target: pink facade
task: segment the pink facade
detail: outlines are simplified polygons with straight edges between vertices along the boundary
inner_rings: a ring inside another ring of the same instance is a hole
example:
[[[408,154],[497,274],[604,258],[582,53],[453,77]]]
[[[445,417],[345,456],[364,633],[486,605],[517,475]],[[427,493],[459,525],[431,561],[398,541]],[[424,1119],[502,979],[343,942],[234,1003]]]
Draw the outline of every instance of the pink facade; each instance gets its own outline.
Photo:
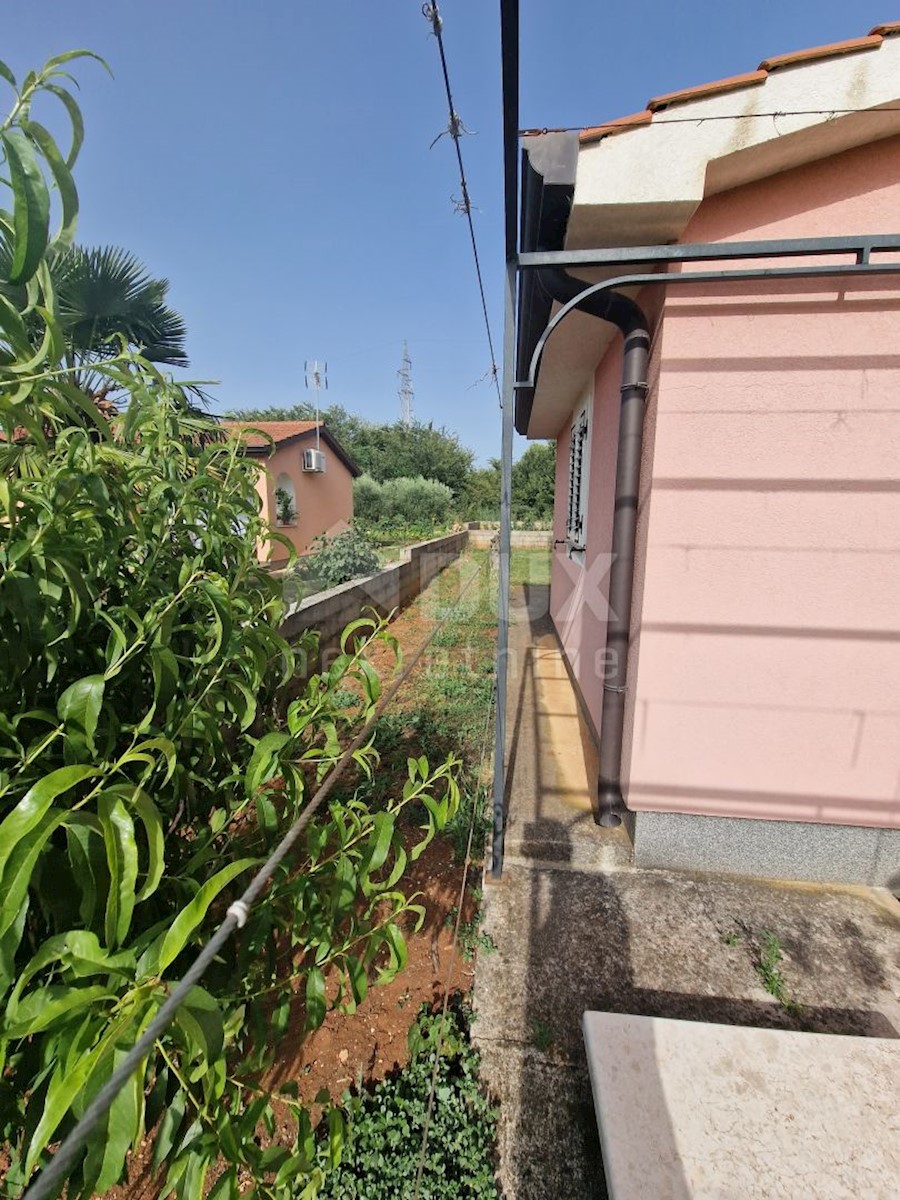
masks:
[[[299,554],[306,553],[312,546],[314,539],[321,535],[333,536],[349,527],[353,516],[353,475],[336,454],[330,452],[327,446],[323,447],[327,464],[326,471],[322,474],[303,471],[301,465],[302,450],[315,443],[307,439],[300,444],[279,445],[269,459],[265,459],[257,487],[262,499],[264,515],[280,534],[287,537]],[[282,523],[278,518],[275,489],[282,486],[289,479],[294,489],[296,515],[294,522]],[[287,558],[286,548],[272,541],[263,553],[266,561],[276,563]]]
[[[899,828],[900,820],[900,300],[895,281],[866,280],[839,287],[833,282],[670,289],[655,329],[646,427],[622,777],[629,809]],[[894,232],[900,222],[900,139],[892,137],[704,199],[680,240],[696,242]],[[593,723],[600,724],[621,354],[618,337],[596,369],[590,401],[589,495],[584,563],[576,563],[558,548],[553,561],[552,615]],[[559,431],[555,538],[566,538],[569,422]],[[661,301],[661,291],[641,296],[645,308]]]
[[[248,429],[243,423],[228,421],[223,424],[235,435],[240,434],[249,454],[259,465],[258,492],[260,496],[262,516],[281,536],[287,538],[298,554],[308,553],[318,535],[333,536],[348,528],[353,519],[353,479],[360,471],[324,427],[320,428],[317,444],[315,422],[266,421],[256,422]],[[260,560],[278,566],[288,561],[288,550],[279,541],[261,543],[259,550]],[[303,470],[304,452],[316,449],[318,444],[325,461],[325,472]],[[272,441],[250,432],[250,428],[264,431]]]

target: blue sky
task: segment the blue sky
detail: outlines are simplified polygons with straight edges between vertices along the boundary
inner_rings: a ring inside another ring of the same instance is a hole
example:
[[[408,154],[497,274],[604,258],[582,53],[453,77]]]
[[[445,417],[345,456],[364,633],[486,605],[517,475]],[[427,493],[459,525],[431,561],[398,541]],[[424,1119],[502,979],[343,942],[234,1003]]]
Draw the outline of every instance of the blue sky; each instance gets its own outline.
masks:
[[[399,416],[396,375],[405,337],[410,347],[416,416],[454,429],[482,462],[499,451],[499,416],[494,392],[483,378],[489,362],[465,224],[451,202],[459,193],[450,138],[429,145],[448,123],[437,52],[418,0],[182,0],[7,0],[0,56],[20,75],[61,50],[86,46],[108,58],[115,79],[90,62],[77,66],[87,137],[77,176],[82,205],[81,242],[122,244],[171,281],[170,300],[187,320],[193,378],[215,379],[220,408],[293,403],[304,397],[303,359],[327,359],[331,400],[376,421]],[[865,34],[871,26],[895,18],[882,1],[786,0],[601,3],[596,0],[522,0],[522,127],[590,124],[636,111],[654,94],[755,68],[766,56]],[[473,135],[463,145],[498,357],[502,340],[502,185],[498,4],[493,0],[444,0],[444,37],[457,109]]]

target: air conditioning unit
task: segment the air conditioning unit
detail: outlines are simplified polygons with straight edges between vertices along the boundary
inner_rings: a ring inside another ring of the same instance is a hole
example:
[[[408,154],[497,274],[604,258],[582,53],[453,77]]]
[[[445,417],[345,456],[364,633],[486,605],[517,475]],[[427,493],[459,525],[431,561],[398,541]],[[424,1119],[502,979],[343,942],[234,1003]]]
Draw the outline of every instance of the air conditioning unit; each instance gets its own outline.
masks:
[[[304,449],[302,456],[302,469],[304,472],[325,473],[326,469],[326,462],[324,453],[319,450],[313,449]]]

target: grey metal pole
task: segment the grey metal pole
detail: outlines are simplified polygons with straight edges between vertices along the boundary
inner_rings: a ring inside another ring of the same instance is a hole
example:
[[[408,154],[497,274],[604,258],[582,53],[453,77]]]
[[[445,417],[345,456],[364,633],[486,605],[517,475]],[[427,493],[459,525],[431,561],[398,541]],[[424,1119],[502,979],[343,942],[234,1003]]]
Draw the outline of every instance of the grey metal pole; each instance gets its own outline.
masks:
[[[491,877],[498,880],[502,875],[505,835],[506,753],[506,724],[509,641],[509,598],[512,453],[514,426],[516,355],[516,295],[518,272],[518,166],[519,84],[519,0],[500,0],[503,112],[505,251],[506,270],[504,317],[501,464],[501,490],[496,704],[493,785],[493,827]]]
[[[493,827],[491,875],[498,880],[502,874],[505,835],[506,743],[506,716],[509,648],[509,597],[511,526],[511,483],[514,418],[515,344],[515,311],[517,266],[515,258],[510,258],[506,265],[504,336],[500,530],[496,709],[493,784]]]

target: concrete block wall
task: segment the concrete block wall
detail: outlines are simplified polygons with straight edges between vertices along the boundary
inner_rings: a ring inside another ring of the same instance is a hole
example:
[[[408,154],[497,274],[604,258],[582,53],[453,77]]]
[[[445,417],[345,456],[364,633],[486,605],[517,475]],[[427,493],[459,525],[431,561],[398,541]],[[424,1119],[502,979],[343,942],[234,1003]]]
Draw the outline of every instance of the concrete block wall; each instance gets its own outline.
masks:
[[[436,576],[458,557],[468,545],[469,532],[462,531],[424,542],[406,549],[402,560],[375,574],[308,597],[291,611],[282,625],[280,632],[289,641],[297,640],[306,630],[313,629],[319,632],[319,659],[307,665],[308,673],[328,664],[340,653],[340,636],[348,624],[373,609],[383,618],[396,609],[402,609],[418,596]]]
[[[516,549],[550,549],[553,537],[552,531],[511,530],[511,548]],[[498,536],[499,530],[493,527],[481,528],[475,528],[469,527],[469,547],[476,549],[487,549],[491,547],[494,538]]]

